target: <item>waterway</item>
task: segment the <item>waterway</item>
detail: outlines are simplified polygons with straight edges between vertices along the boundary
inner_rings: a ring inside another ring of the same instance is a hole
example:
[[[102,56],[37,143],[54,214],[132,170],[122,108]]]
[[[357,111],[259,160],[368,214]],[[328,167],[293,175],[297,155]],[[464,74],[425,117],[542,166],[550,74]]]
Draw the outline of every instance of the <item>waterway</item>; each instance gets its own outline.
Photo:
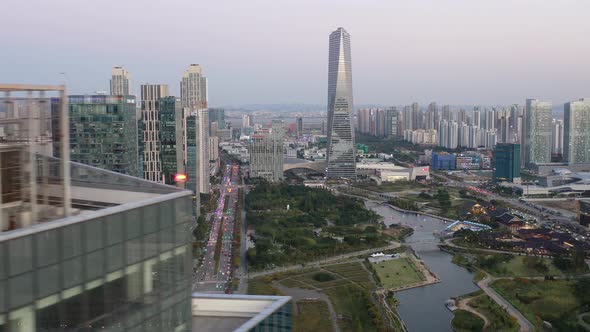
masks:
[[[432,233],[444,229],[448,224],[438,219],[399,212],[385,205],[368,200],[365,205],[383,217],[385,224],[400,223],[413,228],[415,232],[406,239],[406,243],[414,249],[430,270],[441,279],[440,283],[398,292],[394,294],[400,303],[397,309],[410,332],[435,331],[439,332],[453,331],[450,325],[453,314],[445,307],[444,302],[449,298],[471,292],[479,288],[472,282],[473,274],[451,262],[452,256],[445,252],[440,251],[437,245],[440,241]]]

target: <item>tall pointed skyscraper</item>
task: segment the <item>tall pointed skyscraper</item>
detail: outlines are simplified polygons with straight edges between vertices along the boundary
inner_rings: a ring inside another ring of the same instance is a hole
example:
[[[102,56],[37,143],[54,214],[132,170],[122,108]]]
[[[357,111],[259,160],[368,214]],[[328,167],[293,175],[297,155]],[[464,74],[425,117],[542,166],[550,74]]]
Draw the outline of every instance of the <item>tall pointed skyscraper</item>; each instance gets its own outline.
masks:
[[[353,104],[350,35],[341,27],[329,35],[329,62],[328,85],[328,127],[327,178],[343,178],[356,179],[356,168],[355,159],[356,155],[354,133],[352,124],[353,118]]]

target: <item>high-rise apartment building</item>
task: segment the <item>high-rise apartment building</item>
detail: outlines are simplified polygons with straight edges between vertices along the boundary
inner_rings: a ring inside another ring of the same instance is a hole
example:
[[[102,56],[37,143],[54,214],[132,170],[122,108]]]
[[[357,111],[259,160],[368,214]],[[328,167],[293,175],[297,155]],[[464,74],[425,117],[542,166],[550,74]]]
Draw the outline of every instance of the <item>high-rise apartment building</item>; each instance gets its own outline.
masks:
[[[552,149],[551,151],[552,155],[561,156],[563,155],[564,141],[564,123],[562,120],[552,119]]]
[[[142,139],[143,161],[143,175],[145,179],[156,182],[163,182],[160,157],[159,108],[159,99],[169,96],[168,86],[161,84],[145,84],[140,86],[141,94],[141,106],[142,128],[143,137]]]
[[[105,95],[73,95],[68,97],[69,107],[71,161],[77,162],[133,176],[141,176],[138,171],[138,152],[136,106],[135,97],[122,95],[111,96]]]
[[[302,137],[303,133],[303,118],[301,117],[297,117],[296,120],[296,135],[298,138]]]
[[[438,117],[438,108],[437,103],[433,102],[428,105],[428,107],[425,119],[424,129],[429,130],[436,129],[436,120]]]
[[[192,63],[184,73],[180,84],[182,105],[190,115],[195,117],[195,128],[196,132],[195,137],[195,151],[198,167],[196,167],[197,175],[196,183],[199,193],[208,194],[210,186],[209,141],[210,124],[209,117],[207,90],[207,79],[202,74],[202,69],[200,65]]]
[[[423,118],[422,120],[423,115],[418,103],[414,102],[416,103],[412,103],[411,107],[412,119],[412,129],[415,130],[419,129],[423,129],[422,123],[423,125]]]
[[[192,64],[184,71],[180,85],[182,106],[191,109],[203,109],[208,107],[208,99],[207,78],[202,75],[202,67],[198,64]]]
[[[128,71],[122,67],[113,67],[112,72],[112,77],[110,81],[110,95],[132,95],[132,88],[130,75]]]
[[[499,181],[520,182],[520,167],[521,163],[520,161],[521,153],[519,144],[507,143],[498,143],[495,148],[493,154],[493,177],[494,181]]]
[[[242,128],[252,127],[254,123],[253,122],[253,116],[248,114],[243,114],[242,119]]]
[[[590,99],[582,99],[566,103],[564,107],[564,158],[569,164],[580,163],[590,163]]]
[[[550,102],[545,102],[534,99],[527,99],[525,108],[522,140],[521,140],[524,152],[520,152],[523,154],[524,165],[528,167],[532,164],[539,164],[551,162],[551,136],[552,106]]]
[[[327,170],[326,174],[328,178],[343,178],[356,179],[356,154],[355,141],[352,120],[353,100],[351,54],[350,35],[341,27],[330,34],[329,43],[328,101],[328,118]]]
[[[273,121],[272,127],[269,131],[262,133],[258,133],[251,136],[249,144],[250,162],[250,176],[263,178],[271,182],[281,181],[283,178],[283,154],[284,150],[283,146],[284,132],[282,121]]]

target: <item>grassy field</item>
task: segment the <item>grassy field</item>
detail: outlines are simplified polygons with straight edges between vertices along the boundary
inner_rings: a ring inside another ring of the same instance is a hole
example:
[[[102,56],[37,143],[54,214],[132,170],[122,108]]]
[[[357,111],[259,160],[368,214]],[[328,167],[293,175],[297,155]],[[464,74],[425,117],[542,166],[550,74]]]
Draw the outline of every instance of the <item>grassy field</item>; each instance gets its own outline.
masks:
[[[554,266],[551,259],[547,258],[540,258],[544,264],[547,267],[547,271],[540,271],[532,267],[527,266],[525,263],[526,256],[514,256],[514,258],[507,262],[500,263],[496,268],[492,269],[488,272],[494,276],[515,276],[530,277],[550,275],[554,275],[559,276],[563,274],[559,269]]]
[[[543,320],[553,322],[564,322],[564,317],[574,314],[580,306],[578,299],[574,295],[572,287],[573,282],[564,280],[547,281],[520,279],[511,280],[507,279],[504,279],[493,282],[492,287],[512,304],[535,325],[540,327]]]
[[[248,279],[248,294],[257,295],[283,295],[279,290],[272,286],[270,279],[260,278],[254,279]]]
[[[424,276],[409,258],[400,258],[398,259],[394,259],[378,263],[372,265],[380,279],[384,288],[396,288],[420,282],[425,280]]]
[[[335,287],[327,289],[324,291],[329,297],[338,315],[342,315],[345,319],[339,320],[339,324],[343,332],[344,331],[352,331],[356,332],[367,331],[375,331],[377,330],[367,306],[371,304],[368,292],[358,287],[349,284],[339,287]]]
[[[323,331],[333,331],[332,324],[331,324],[329,311],[326,303],[322,301],[316,302],[308,302],[300,301],[295,304],[297,312],[293,317],[293,331],[296,332]]]
[[[519,326],[515,319],[509,315],[506,311],[490,298],[486,295],[480,295],[469,300],[469,305],[487,318],[491,325],[486,328],[486,332],[498,331],[513,332],[519,331]]]
[[[483,330],[484,322],[481,318],[470,312],[463,310],[455,310],[454,313],[454,317],[451,322],[453,327],[456,332],[478,332]]]
[[[335,309],[337,314],[343,317],[338,323],[342,331],[347,332],[374,331],[379,330],[376,324],[373,320],[376,315],[376,310],[370,300],[370,291],[376,288],[376,284],[372,281],[370,273],[364,269],[360,262],[353,262],[326,266],[312,270],[303,271],[300,273],[292,273],[283,277],[285,278],[279,281],[281,285],[291,288],[308,288],[323,292],[328,296]],[[316,327],[310,323],[300,321],[300,325],[305,324],[306,331],[330,331],[331,327],[327,329]],[[318,281],[316,278],[318,273],[329,274],[330,278],[325,281]],[[297,329],[297,331],[305,331],[302,329]],[[300,303],[297,303],[298,308]]]

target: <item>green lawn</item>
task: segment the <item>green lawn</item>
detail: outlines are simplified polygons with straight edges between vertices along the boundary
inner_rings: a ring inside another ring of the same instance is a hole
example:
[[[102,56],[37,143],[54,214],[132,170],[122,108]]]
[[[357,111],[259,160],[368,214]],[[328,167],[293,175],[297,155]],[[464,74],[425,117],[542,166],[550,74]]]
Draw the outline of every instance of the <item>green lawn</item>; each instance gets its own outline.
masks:
[[[295,304],[297,312],[293,317],[293,331],[296,332],[323,331],[333,331],[328,308],[326,303],[322,301],[316,302],[306,302],[300,301]]]
[[[546,271],[541,271],[532,267],[527,266],[525,262],[527,256],[514,256],[514,258],[507,262],[500,263],[496,268],[489,271],[488,272],[494,276],[513,276],[532,277],[539,276],[552,275],[559,276],[563,274],[559,269],[554,266],[551,259],[547,258],[539,258],[539,260],[543,262],[547,269]]]
[[[370,273],[364,269],[360,262],[354,262],[331,265],[304,271],[281,275],[281,278],[267,277],[266,280],[278,279],[282,285],[291,288],[307,288],[311,285],[327,295],[334,307],[337,314],[343,316],[338,321],[341,331],[346,332],[376,331],[381,330],[376,326],[381,324],[377,311],[370,299],[370,291],[376,288],[375,283],[371,281]],[[316,317],[312,315],[309,322],[296,322],[298,318],[294,316],[295,331],[332,331],[331,326],[327,329],[319,325],[315,328]],[[330,274],[333,280],[319,281],[313,278],[320,272]],[[273,289],[266,288],[267,293]],[[262,282],[263,278],[254,281]],[[301,302],[297,302],[298,309]],[[373,319],[378,320],[376,324]]]
[[[367,307],[372,306],[368,292],[352,285],[342,286],[323,290],[329,297],[338,315],[345,317],[338,321],[342,331],[352,331],[356,332],[369,331],[376,331],[378,330],[373,321],[373,317]],[[322,331],[313,329],[309,331]]]
[[[453,327],[456,332],[479,332],[483,330],[484,322],[481,318],[470,312],[463,310],[455,310],[454,313],[454,317],[451,322]]]
[[[375,264],[371,263],[377,274],[384,288],[395,288],[420,282],[425,280],[425,278],[421,272],[417,270],[413,262],[408,258],[399,258],[382,262]]]
[[[501,307],[494,301],[486,295],[480,295],[469,300],[469,305],[487,318],[491,325],[486,328],[486,331],[498,331],[513,332],[519,331],[519,326],[516,320],[512,317]]]
[[[573,281],[560,280],[548,281],[520,279],[503,279],[492,282],[492,287],[512,304],[535,325],[540,327],[543,320],[549,321],[553,323],[568,320],[570,315],[575,314],[580,305],[572,287]],[[577,315],[574,316],[577,322]]]
[[[283,295],[279,290],[272,286],[270,279],[260,278],[254,279],[248,279],[248,294],[257,295]]]

